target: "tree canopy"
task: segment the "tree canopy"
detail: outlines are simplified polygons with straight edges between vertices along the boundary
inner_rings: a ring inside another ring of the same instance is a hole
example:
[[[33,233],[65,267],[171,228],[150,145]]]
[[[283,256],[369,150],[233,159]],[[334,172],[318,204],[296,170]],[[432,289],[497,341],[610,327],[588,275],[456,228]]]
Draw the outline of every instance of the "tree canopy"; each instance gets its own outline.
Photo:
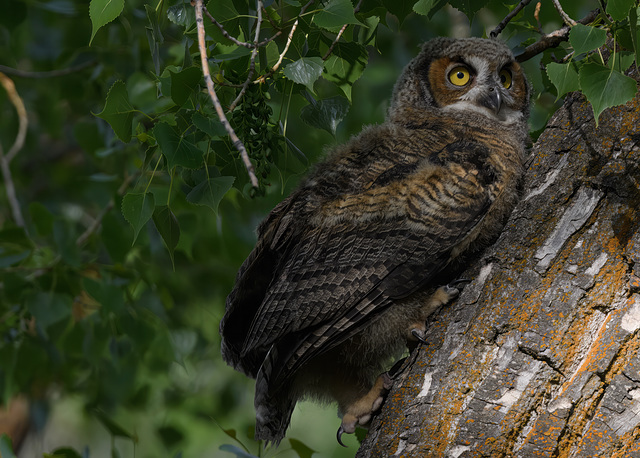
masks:
[[[361,130],[363,124],[382,122],[394,81],[423,41],[439,35],[497,36],[513,48],[534,87],[530,125],[534,139],[568,92],[580,90],[591,104],[597,120],[603,109],[630,101],[636,93],[636,82],[624,74],[640,54],[637,1],[563,1],[555,7],[550,2],[447,1],[331,0],[325,2],[217,0],[203,1],[81,0],[7,0],[0,22],[0,164],[2,168],[0,219],[0,390],[5,406],[16,394],[27,394],[40,418],[47,418],[50,401],[59,394],[77,399],[87,417],[103,424],[113,456],[136,450],[145,457],[167,449],[175,456],[221,448],[237,455],[253,420],[252,384],[223,364],[219,356],[218,324],[237,269],[255,243],[254,227],[327,149]],[[325,439],[316,444],[294,429],[290,456],[310,456],[309,445],[323,454],[337,456]],[[88,446],[91,457],[96,444],[79,441]],[[257,453],[259,445],[251,444],[249,453]],[[335,426],[329,417],[326,434]]]

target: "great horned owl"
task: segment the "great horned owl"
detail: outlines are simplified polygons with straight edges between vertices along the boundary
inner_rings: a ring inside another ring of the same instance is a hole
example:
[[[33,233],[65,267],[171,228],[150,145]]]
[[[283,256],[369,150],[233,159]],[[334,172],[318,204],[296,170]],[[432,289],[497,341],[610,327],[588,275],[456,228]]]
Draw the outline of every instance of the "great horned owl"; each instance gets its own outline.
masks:
[[[283,438],[296,402],[302,398],[337,401],[342,420],[338,436],[368,422],[381,403],[390,378],[381,374],[409,343],[424,336],[426,317],[458,293],[455,287],[437,285],[443,270],[497,236],[517,200],[517,184],[522,174],[529,107],[529,87],[520,66],[506,45],[494,40],[437,38],[426,43],[418,56],[408,64],[396,84],[386,122],[367,128],[342,146],[337,146],[259,226],[257,245],[241,267],[220,326],[223,358],[229,365],[255,379],[256,438],[277,443]]]

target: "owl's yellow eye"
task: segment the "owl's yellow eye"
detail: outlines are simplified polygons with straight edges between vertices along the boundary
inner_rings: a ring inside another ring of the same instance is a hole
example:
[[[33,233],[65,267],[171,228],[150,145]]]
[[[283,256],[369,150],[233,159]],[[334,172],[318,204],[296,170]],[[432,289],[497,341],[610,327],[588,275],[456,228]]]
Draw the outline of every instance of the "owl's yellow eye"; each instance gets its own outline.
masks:
[[[470,73],[468,69],[462,66],[457,66],[450,71],[448,75],[449,81],[456,86],[464,86],[469,82],[470,78]]]
[[[502,69],[499,75],[501,83],[502,84],[504,88],[508,89],[511,87],[512,83],[512,76],[510,71],[506,69]]]

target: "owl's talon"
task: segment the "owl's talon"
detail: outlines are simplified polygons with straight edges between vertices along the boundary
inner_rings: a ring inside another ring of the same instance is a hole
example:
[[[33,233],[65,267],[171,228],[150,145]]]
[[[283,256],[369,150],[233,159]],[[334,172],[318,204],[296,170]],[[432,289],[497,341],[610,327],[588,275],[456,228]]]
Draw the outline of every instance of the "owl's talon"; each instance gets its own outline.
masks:
[[[428,345],[428,343],[425,339],[423,334],[425,332],[419,329],[413,329],[410,331],[414,338],[423,344]]]
[[[341,425],[338,429],[336,439],[337,437],[337,442],[342,446],[346,448],[348,448],[348,446],[343,443],[341,439],[342,435],[345,431]]]

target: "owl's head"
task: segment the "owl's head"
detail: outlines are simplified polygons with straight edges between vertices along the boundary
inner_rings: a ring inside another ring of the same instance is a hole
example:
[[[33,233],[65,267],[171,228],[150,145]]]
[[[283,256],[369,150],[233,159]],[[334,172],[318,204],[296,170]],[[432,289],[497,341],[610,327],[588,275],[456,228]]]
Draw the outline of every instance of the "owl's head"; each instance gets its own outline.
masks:
[[[390,113],[409,107],[417,109],[459,112],[485,116],[493,120],[508,124],[526,122],[529,110],[529,86],[522,70],[509,48],[502,42],[491,39],[469,38],[461,39],[435,38],[424,45],[420,54],[408,64],[395,86]]]

